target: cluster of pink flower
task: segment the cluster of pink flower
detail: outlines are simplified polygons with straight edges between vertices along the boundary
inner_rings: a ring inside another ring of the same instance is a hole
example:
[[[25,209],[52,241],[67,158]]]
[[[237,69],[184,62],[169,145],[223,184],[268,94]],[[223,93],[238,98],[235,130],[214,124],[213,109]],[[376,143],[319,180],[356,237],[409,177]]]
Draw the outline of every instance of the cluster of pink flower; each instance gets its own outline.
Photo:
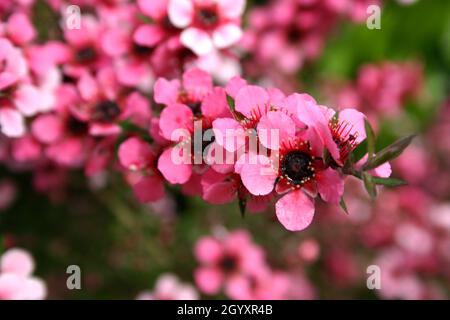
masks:
[[[241,38],[240,19],[245,7],[245,0],[219,0],[215,1],[179,0],[103,1],[67,1],[48,0],[48,7],[39,6],[39,10],[47,10],[62,19],[60,25],[56,19],[42,42],[39,33],[31,21],[32,13],[38,4],[30,1],[3,1],[0,10],[0,128],[0,161],[16,169],[33,169],[35,176],[34,183],[37,189],[57,196],[65,182],[68,169],[84,168],[87,177],[93,177],[103,172],[114,159],[114,147],[118,137],[123,130],[120,126],[125,120],[138,128],[148,129],[152,120],[150,103],[145,95],[150,92],[156,75],[177,76],[183,69],[193,65],[201,65],[204,69],[213,68],[224,76],[229,70],[224,52]],[[68,5],[78,5],[81,10],[79,18]],[[230,76],[235,74],[233,61]]]
[[[369,199],[358,181],[348,181],[346,191],[349,196],[347,200],[348,210],[352,213],[347,217],[336,214],[336,209],[331,206],[322,206],[318,208],[322,213],[316,224],[317,228],[316,232],[322,245],[320,254],[326,263],[324,271],[332,281],[346,287],[359,287],[368,264],[373,264],[381,268],[381,288],[375,292],[382,298],[421,299],[443,299],[449,295],[445,287],[450,277],[450,207],[448,201],[448,168],[450,164],[447,160],[450,153],[448,146],[449,111],[448,102],[443,104],[437,115],[439,119],[428,131],[392,163],[392,169],[399,176],[409,184],[395,190],[381,189],[375,202]],[[326,236],[330,224],[333,224],[333,235]],[[336,236],[340,239],[339,244],[335,244]],[[359,232],[354,232],[355,227]]]
[[[350,84],[336,86],[332,84],[325,84],[330,87],[324,91],[330,91],[329,95],[335,105],[340,106],[352,105],[357,109],[367,114],[370,119],[376,119],[384,117],[392,117],[398,115],[405,104],[416,99],[423,86],[423,67],[417,62],[412,61],[404,62],[395,62],[387,61],[380,64],[368,64],[363,66],[359,69],[356,81]]]
[[[81,14],[80,28],[63,27],[63,41],[50,40],[42,44],[36,41],[37,33],[29,19],[32,1],[4,8],[1,14],[7,17],[1,26],[0,113],[2,161],[13,168],[33,168],[37,190],[60,192],[68,169],[83,168],[87,177],[97,177],[115,164],[116,145],[120,143],[118,153],[123,172],[138,199],[144,202],[155,201],[165,196],[164,183],[180,184],[187,195],[200,195],[208,202],[222,204],[237,198],[252,211],[261,211],[275,198],[282,196],[275,204],[278,220],[289,230],[302,230],[310,224],[314,214],[314,198],[319,196],[328,203],[342,204],[345,174],[359,175],[372,188],[373,175],[385,178],[391,174],[387,160],[371,162],[374,150],[369,151],[368,160],[353,164],[352,151],[366,138],[365,115],[353,109],[344,109],[337,113],[330,108],[320,105],[308,94],[294,94],[286,96],[279,90],[250,85],[241,77],[233,77],[225,87],[214,86],[212,76],[198,68],[189,68],[184,52],[202,56],[229,47],[241,38],[240,19],[246,2],[242,0],[163,0],[153,1],[141,0],[136,4],[125,1],[109,3],[98,1],[95,14]],[[314,13],[327,11],[321,5],[302,3],[306,7],[312,6],[312,23],[318,19]],[[173,79],[180,69],[186,69],[181,82],[159,77],[152,87],[154,76],[159,75]],[[191,143],[205,136],[209,129],[209,142],[191,150]],[[149,92],[162,109],[159,115],[153,115]],[[65,10],[66,2],[50,1],[53,10]],[[84,9],[88,2],[79,0],[78,4]],[[173,156],[188,159],[179,163]],[[282,17],[290,11],[283,7]]]
[[[307,299],[313,299],[315,295],[314,288],[302,272],[297,269],[293,270],[287,270],[275,269],[270,266],[266,258],[264,249],[253,241],[248,231],[240,230],[228,231],[220,229],[215,231],[213,236],[205,236],[199,239],[194,248],[194,255],[200,264],[194,272],[194,280],[197,288],[202,294],[218,296],[222,292],[228,299],[240,300],[244,299],[255,300]],[[200,295],[193,286],[183,283],[173,274],[163,274],[157,280],[153,291],[142,291],[136,299],[151,300],[192,300],[199,299]],[[309,254],[312,250],[305,249]]]
[[[33,299],[31,300],[44,299],[46,296],[46,287],[42,280],[32,276],[34,269],[34,262],[29,253],[21,249],[8,249],[0,258],[0,300],[24,300]]]
[[[305,62],[313,60],[319,57],[325,45],[325,41],[328,35],[336,26],[340,18],[346,17],[356,22],[363,22],[367,17],[367,8],[371,5],[380,5],[381,1],[353,0],[333,0],[329,1],[303,0],[276,0],[265,6],[257,7],[250,12],[249,19],[249,26],[241,45],[248,51],[252,58],[247,63],[248,73],[261,75],[261,66],[264,73],[271,73],[278,70],[288,74],[296,73],[302,67]]]
[[[204,200],[217,204],[228,203],[238,198],[241,203],[247,203],[250,210],[261,211],[274,199],[281,195],[275,206],[278,220],[289,230],[302,230],[311,223],[314,213],[313,199],[319,195],[324,201],[339,205],[343,194],[345,175],[360,168],[367,157],[357,164],[350,162],[353,150],[366,138],[365,115],[353,109],[345,109],[337,113],[331,109],[317,104],[313,98],[306,94],[294,94],[286,96],[278,89],[268,89],[248,84],[242,78],[234,77],[225,88],[213,86],[211,76],[198,69],[193,69],[183,74],[183,84],[176,80],[157,79],[154,91],[155,101],[164,105],[159,118],[154,117],[150,136],[158,143],[150,143],[138,136],[130,137],[119,146],[119,158],[122,165],[130,170],[129,180],[138,198],[143,201],[154,201],[164,196],[163,180],[173,184],[181,184],[188,195],[201,195]],[[384,178],[390,177],[390,165],[384,160],[371,170],[373,175]],[[196,135],[200,135],[201,143],[195,150]],[[207,137],[207,130],[211,131],[211,136]]]
[[[138,294],[136,298],[138,300],[197,300],[199,297],[198,293],[194,287],[188,284],[182,283],[176,276],[172,274],[167,273],[159,276],[154,288],[153,291],[144,291]]]
[[[199,239],[194,249],[196,258],[201,265],[195,270],[194,278],[197,286],[201,292],[210,295],[216,295],[222,290],[228,298],[238,300],[247,299],[254,300],[305,299],[310,299],[314,297],[314,292],[310,284],[299,271],[291,273],[272,269],[266,261],[264,250],[253,242],[247,231],[238,230],[229,233],[225,233],[215,236],[207,236]]]

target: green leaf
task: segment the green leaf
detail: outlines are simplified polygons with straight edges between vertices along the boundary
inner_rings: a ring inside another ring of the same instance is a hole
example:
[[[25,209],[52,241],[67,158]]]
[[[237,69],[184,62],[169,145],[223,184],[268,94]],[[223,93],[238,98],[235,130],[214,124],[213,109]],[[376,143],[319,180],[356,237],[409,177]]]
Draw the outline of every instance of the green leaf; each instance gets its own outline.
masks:
[[[366,164],[363,168],[365,170],[370,170],[376,168],[381,165],[397,157],[409,146],[413,139],[414,139],[415,135],[411,135],[400,139],[395,142],[387,147],[383,149],[379,152],[369,161]]]
[[[366,118],[365,122],[365,126],[366,136],[367,145],[368,161],[370,162],[375,153],[375,146],[376,142],[375,141],[375,137],[374,132],[370,124]]]
[[[373,175],[372,180],[375,184],[380,185],[391,187],[395,187],[404,185],[408,184],[404,180],[395,178],[390,178],[374,177]]]
[[[227,95],[226,98],[227,96],[227,101],[230,108],[234,113],[235,110],[235,102],[233,98],[231,96]]]
[[[356,163],[362,159],[367,153],[367,139],[365,139],[360,143],[358,144],[351,154],[351,155],[353,159],[353,163]]]
[[[349,213],[345,202],[343,197],[341,197],[339,204],[342,210],[348,215]]]
[[[231,96],[227,95],[227,102],[230,108],[230,110],[232,114],[236,121],[243,121],[245,118],[245,116],[241,113],[235,110],[235,102],[233,98]]]
[[[367,191],[371,198],[375,198],[377,194],[376,187],[376,186],[371,175],[366,172],[363,172],[362,175],[364,185]]]

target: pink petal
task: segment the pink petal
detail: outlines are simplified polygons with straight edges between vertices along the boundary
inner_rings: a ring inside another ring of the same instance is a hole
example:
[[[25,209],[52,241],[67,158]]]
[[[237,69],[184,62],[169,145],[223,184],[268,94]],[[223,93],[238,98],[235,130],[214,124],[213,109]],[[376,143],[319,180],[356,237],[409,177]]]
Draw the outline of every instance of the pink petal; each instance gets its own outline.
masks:
[[[344,122],[344,121],[348,123],[354,128],[352,128],[353,130],[349,133],[357,136],[356,140],[356,143],[361,143],[366,137],[365,126],[365,122],[366,116],[362,113],[354,109],[345,109],[339,112],[339,121]]]
[[[112,29],[105,31],[102,35],[100,40],[102,49],[109,55],[115,57],[119,56],[126,53],[129,49],[130,43],[129,35],[125,32],[119,29]]]
[[[15,160],[19,162],[35,161],[40,157],[41,153],[41,147],[40,143],[35,140],[31,135],[26,135],[13,141],[12,146],[12,155]]]
[[[207,294],[217,294],[220,289],[222,285],[223,281],[223,276],[221,272],[213,268],[202,267],[196,270],[194,274],[195,281],[199,289],[203,292]]]
[[[328,150],[335,161],[339,164],[341,164],[339,151],[337,146],[333,139],[331,132],[328,126],[329,119],[325,116],[323,109],[317,105],[313,98],[306,94],[294,94],[287,97],[285,102],[287,107],[293,114],[297,114],[299,120],[316,131],[322,143]]]
[[[206,201],[213,204],[223,204],[231,202],[236,196],[236,190],[237,192],[236,183],[232,180],[225,179],[229,176],[227,175],[221,174],[210,168],[207,172],[203,174],[201,181],[203,191],[202,198]]]
[[[270,111],[265,115],[261,118],[257,128],[259,138],[262,144],[269,149],[278,150],[282,141],[287,141],[295,136],[296,126],[293,120],[287,115],[281,111]]]
[[[280,222],[287,230],[294,231],[300,231],[304,229],[310,225],[314,216],[314,204],[310,197],[304,194],[301,190],[297,190],[289,193],[285,195],[277,201],[276,206],[276,213],[277,217]]]
[[[50,145],[46,151],[47,156],[54,161],[64,166],[75,167],[79,166],[83,160],[85,156],[84,150],[83,146],[84,144],[82,140],[78,138],[68,138],[64,140],[55,144]]]
[[[221,10],[221,13],[226,17],[231,19],[240,17],[243,14],[245,7],[246,0],[218,0],[217,2]]]
[[[215,140],[219,145],[224,147],[227,151],[233,152],[245,145],[246,139],[246,133],[240,124],[235,120],[231,118],[220,118],[213,121],[213,129],[215,137]]]
[[[256,86],[248,85],[250,86],[243,87],[238,93],[235,100],[235,107],[236,111],[240,112],[248,117],[252,117],[252,111],[260,110],[262,111],[266,109],[266,105],[269,100],[269,96],[266,90],[260,87]]]
[[[277,107],[282,106],[286,98],[285,94],[279,89],[275,88],[268,88],[267,91],[269,95],[269,97],[270,103]]]
[[[156,25],[143,25],[138,27],[133,36],[134,41],[138,44],[144,46],[152,47],[158,44],[161,40],[165,38],[166,34],[162,28]]]
[[[105,123],[91,123],[89,128],[89,132],[92,136],[101,137],[115,135],[119,134],[122,130],[120,126],[116,124],[112,123],[113,124]]]
[[[34,268],[34,262],[32,257],[27,251],[20,249],[14,248],[16,249],[10,249],[4,253],[1,257],[0,262],[0,271],[3,273],[13,273],[22,276],[28,276],[33,272]]]
[[[126,98],[125,109],[122,114],[123,119],[128,119],[133,123],[143,128],[148,128],[150,121],[152,117],[152,111],[148,99],[139,93],[137,92],[133,92]]]
[[[161,155],[158,160],[158,169],[163,175],[166,180],[173,184],[182,184],[187,182],[191,176],[192,172],[192,165],[188,163],[184,163],[183,162],[173,158],[172,152],[174,152],[174,157],[178,156],[185,159],[186,161],[190,160],[182,154],[180,154],[181,150],[178,150],[181,148],[167,148]]]
[[[344,192],[344,180],[337,171],[330,168],[325,170],[317,173],[317,178],[318,190],[323,200],[334,204],[338,204]]]
[[[186,91],[196,99],[200,100],[208,93],[213,89],[213,81],[211,76],[206,72],[198,68],[194,68],[187,71],[183,74],[183,86]]]
[[[252,283],[250,278],[243,275],[233,275],[227,279],[225,286],[225,294],[230,298],[234,300],[250,300],[253,298]]]
[[[370,172],[369,173],[375,176],[379,177],[386,178],[390,177],[392,170],[391,166],[389,162],[387,162],[383,164],[374,169],[370,170]],[[367,161],[368,157],[367,153],[356,163],[355,168],[360,169]]]
[[[238,76],[235,76],[228,82],[225,89],[227,94],[233,98],[235,98],[239,90],[244,87],[247,86],[247,81],[242,78]]]
[[[23,116],[17,111],[13,109],[0,109],[0,129],[2,133],[9,137],[19,137],[25,134],[25,124]]]
[[[121,164],[124,167],[131,170],[141,170],[147,168],[152,165],[155,158],[155,156],[150,144],[137,137],[131,137],[124,141],[120,146],[118,150],[118,157]]]
[[[216,47],[220,49],[228,47],[234,44],[239,41],[243,33],[241,28],[235,24],[230,23],[217,28],[213,33],[213,41]]]
[[[145,87],[146,88],[150,87],[150,83],[154,80],[149,67],[147,63],[136,59],[131,59],[125,60],[119,59],[117,60],[116,71],[117,81],[121,84],[132,87],[135,86],[141,88]]]
[[[185,46],[190,49],[196,54],[200,56],[210,53],[213,49],[213,43],[211,38],[209,34],[203,30],[192,27],[186,29],[181,33],[180,38],[181,43]]]
[[[171,22],[175,26],[179,28],[184,28],[188,26],[192,22],[194,11],[193,2],[190,0],[169,0],[168,11],[168,15]]]
[[[221,257],[223,253],[222,245],[219,241],[214,238],[210,237],[203,237],[197,242],[195,246],[194,251],[195,256],[200,263],[209,264],[213,264],[218,261]]]
[[[159,78],[156,82],[154,86],[154,98],[157,103],[164,104],[169,105],[167,104],[176,103],[180,87],[180,81],[176,80],[169,81],[163,78]]]
[[[30,84],[21,84],[15,93],[15,99],[14,101],[17,108],[20,112],[26,116],[31,116],[36,114],[40,109],[42,101],[42,97],[41,93],[38,88]]]
[[[139,8],[143,13],[152,18],[156,20],[162,19],[166,14],[167,12],[168,0],[138,0],[138,4]]]
[[[26,281],[25,286],[24,284],[22,295],[20,299],[29,300],[41,300],[45,298],[47,294],[47,289],[45,283],[40,279],[33,277],[31,278],[27,278]]]
[[[228,105],[224,88],[216,87],[213,91],[206,95],[202,102],[201,109],[203,115],[211,119],[222,118],[227,116],[231,116]]]
[[[24,285],[25,287],[26,278],[10,273],[0,274],[0,296],[1,300],[17,300],[22,298],[22,293]]]
[[[181,104],[173,104],[163,109],[164,110],[161,112],[159,124],[162,134],[166,139],[174,141],[179,141],[182,136],[174,136],[179,133],[184,137],[193,131],[193,114],[191,109],[185,105]]]
[[[32,40],[36,36],[36,32],[33,25],[27,15],[20,13],[15,13],[9,17],[6,28],[8,34],[15,43],[22,45]]]
[[[87,101],[91,101],[97,97],[99,93],[99,89],[96,81],[92,76],[87,73],[85,73],[80,79],[77,84],[78,89],[82,98]]]
[[[386,178],[390,177],[392,170],[391,166],[389,162],[387,162],[370,171],[370,173],[374,175],[379,177]]]
[[[158,200],[164,197],[165,191],[161,178],[153,175],[151,176],[147,176],[143,177],[140,181],[133,185],[133,190],[134,194],[139,201],[143,203],[153,202]]]
[[[240,171],[242,181],[244,185],[248,190],[248,191],[254,195],[266,195],[272,192],[274,188],[275,181],[277,177],[277,173],[272,169],[270,161],[268,157],[261,155],[254,155],[249,157],[249,162],[245,163],[242,167]]]

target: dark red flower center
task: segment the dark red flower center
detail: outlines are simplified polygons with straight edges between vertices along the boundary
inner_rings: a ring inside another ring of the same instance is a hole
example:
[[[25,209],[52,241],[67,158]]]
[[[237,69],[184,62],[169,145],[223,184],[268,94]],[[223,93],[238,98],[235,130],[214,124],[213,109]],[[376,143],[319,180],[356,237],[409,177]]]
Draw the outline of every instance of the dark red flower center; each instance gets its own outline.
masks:
[[[314,172],[312,165],[312,160],[311,156],[306,153],[299,151],[291,151],[285,155],[282,159],[281,164],[281,171],[283,176],[288,179],[289,182],[296,185],[304,184],[313,176]]]
[[[67,130],[72,134],[78,136],[86,134],[88,131],[88,124],[85,122],[81,121],[74,117],[69,117],[67,121],[66,126]]]
[[[111,122],[117,118],[120,114],[121,112],[120,108],[117,103],[109,100],[105,100],[98,103],[94,108],[94,110],[93,119],[97,121],[106,122]]]
[[[288,42],[293,43],[297,43],[300,39],[302,34],[300,30],[299,30],[297,26],[290,26],[287,32],[287,38]]]
[[[144,46],[134,43],[133,46],[133,52],[138,56],[146,56],[153,52],[153,48],[148,47]]]
[[[217,14],[217,9],[214,7],[203,7],[205,8],[200,8],[197,12],[196,17],[199,24],[204,27],[211,27],[217,24],[219,19],[218,12]]]
[[[79,49],[76,53],[76,58],[77,62],[82,63],[88,63],[92,62],[97,58],[97,54],[95,50],[91,47],[86,47]]]
[[[234,271],[237,267],[237,261],[236,257],[229,255],[225,255],[220,261],[220,267],[224,272],[229,273]]]

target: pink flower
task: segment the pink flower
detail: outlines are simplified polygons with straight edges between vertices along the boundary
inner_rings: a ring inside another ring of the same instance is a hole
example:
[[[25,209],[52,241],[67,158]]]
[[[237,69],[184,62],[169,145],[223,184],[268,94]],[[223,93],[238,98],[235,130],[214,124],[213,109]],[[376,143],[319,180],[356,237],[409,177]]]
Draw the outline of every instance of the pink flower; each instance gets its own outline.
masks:
[[[5,30],[6,36],[12,40],[16,44],[20,46],[24,45],[30,42],[34,39],[36,35],[36,31],[29,17],[25,13],[21,12],[16,12],[9,17],[7,23],[6,21]]]
[[[193,286],[188,284],[182,283],[175,275],[167,273],[160,276],[157,281],[155,287],[153,291],[144,291],[139,294],[136,299],[139,300],[196,300],[200,297],[197,292]]]
[[[5,38],[0,38],[0,92],[11,86],[15,84],[26,76],[28,71],[28,66],[26,61],[21,50],[13,45],[10,41]]]
[[[197,285],[201,291],[207,294],[215,294],[219,292],[221,288],[225,289],[226,294],[232,298],[239,298],[232,293],[236,291],[236,286],[246,285],[245,280],[242,284],[242,279],[249,281],[248,277],[254,275],[256,276],[264,273],[267,267],[264,260],[264,254],[260,247],[259,247],[252,242],[248,233],[244,231],[234,231],[222,239],[211,237],[204,237],[199,240],[195,247],[195,255],[201,265],[195,272],[195,280]]]
[[[262,196],[256,196],[251,194],[242,183],[240,175],[234,172],[220,173],[213,167],[209,169],[201,176],[202,198],[206,201],[213,204],[223,204],[231,202],[237,198],[241,201],[245,201],[246,205],[250,212],[260,212],[265,210],[273,198],[273,194]]]
[[[315,239],[306,239],[300,243],[300,244],[298,248],[298,253],[301,259],[306,262],[309,263],[314,262],[319,258],[320,252],[320,247],[318,243]]]
[[[159,126],[162,136],[166,139],[178,143],[175,147],[170,147],[164,150],[158,161],[158,168],[166,179],[171,183],[185,184],[191,178],[195,157],[200,157],[202,162],[204,149],[208,146],[202,146],[201,150],[194,150],[193,138],[194,130],[194,119],[201,120],[201,134],[211,128],[213,120],[220,117],[226,117],[230,116],[226,98],[225,90],[219,87],[213,88],[211,77],[206,73],[198,69],[192,69],[184,73],[183,78],[183,88],[178,80],[169,81],[165,79],[159,79],[155,84],[155,102],[166,104],[160,116]],[[180,161],[174,161],[175,156]],[[201,151],[203,154],[196,154]]]
[[[103,136],[116,135],[122,131],[119,125],[121,121],[130,120],[136,124],[144,127],[148,126],[151,116],[151,109],[146,99],[136,92],[126,96],[120,90],[121,88],[113,71],[110,67],[98,71],[96,78],[87,73],[82,76],[78,83],[78,91],[82,100],[71,110],[81,119],[89,123],[89,133],[94,136]]]
[[[322,158],[324,147],[328,149],[335,159],[340,162],[340,156],[337,145],[328,126],[329,121],[325,114],[327,110],[316,105],[314,101],[307,97],[296,94],[288,97],[277,105],[281,106],[278,111],[269,111],[260,118],[257,127],[258,135],[262,144],[266,147],[277,152],[275,158],[260,154],[256,155],[243,155],[236,166],[236,171],[240,173],[243,184],[253,195],[267,195],[274,191],[285,195],[276,203],[276,211],[278,219],[288,230],[295,231],[302,230],[310,224],[314,215],[314,204],[311,198],[315,198],[319,194],[324,201],[338,204],[343,193],[344,187],[344,181],[339,172],[329,167],[325,167]],[[275,142],[268,138],[272,132],[278,132],[278,138]],[[258,105],[253,100],[248,100],[250,105]],[[305,123],[309,128],[304,129]]]
[[[93,146],[93,141],[88,132],[88,123],[80,119],[78,115],[74,114],[70,108],[79,101],[75,89],[71,86],[61,86],[58,91],[57,107],[54,112],[37,116],[33,121],[31,125],[31,131],[36,140],[42,144],[46,157],[65,167],[79,167],[83,165],[87,158],[89,152]]]
[[[122,143],[119,148],[118,155],[121,165],[131,171],[135,172],[135,175],[131,177],[130,182],[133,188],[134,193],[138,200],[142,202],[153,202],[159,200],[163,197],[165,192],[163,182],[155,166],[157,156],[155,152],[149,144],[137,137],[131,137]]]
[[[14,109],[10,108],[0,108],[0,126],[1,132],[7,136],[12,137],[19,137],[25,134],[26,131],[24,119],[21,113]]]
[[[236,43],[242,37],[242,31],[239,25],[239,20],[244,10],[245,4],[245,0],[216,0],[212,1],[206,0],[169,0],[168,8],[168,12],[171,23],[175,26],[182,29],[180,39],[182,43],[193,51],[198,55],[203,55],[211,52],[214,47],[221,49],[228,47]]]
[[[161,78],[157,80],[154,86],[154,98],[156,102],[169,106],[170,104],[179,103],[187,105],[196,112],[201,111],[197,109],[200,106],[203,99],[213,88],[213,84],[211,76],[207,73],[199,69],[191,69],[183,74],[182,82],[176,79],[174,80],[168,80],[164,78]]]
[[[31,275],[34,269],[34,262],[29,253],[21,249],[8,249],[0,258],[0,300],[37,300],[44,299],[46,295],[46,287],[43,281]]]
[[[214,121],[213,126],[216,142],[230,152],[234,152],[245,146],[248,141],[248,136],[253,132],[262,116],[272,109],[283,108],[280,102],[285,98],[283,93],[276,89],[271,89],[267,90],[258,86],[248,85],[242,78],[236,77],[230,80],[226,88],[228,95],[234,98],[235,110],[234,118],[220,118]]]
[[[383,298],[390,299],[404,299],[408,300],[423,299],[426,293],[426,288],[424,284],[415,272],[409,268],[406,267],[412,258],[397,248],[392,248],[381,252],[375,261],[375,264],[381,268],[381,285],[380,294]]]
[[[168,0],[138,0],[138,6],[141,12],[152,19],[152,24],[148,24],[140,25],[135,31],[133,35],[134,40],[138,45],[151,48],[155,47],[166,41],[170,41],[172,37],[175,37],[179,35],[179,31],[170,21],[168,15]]]
[[[242,44],[252,55],[252,59],[247,62],[245,68],[257,74],[272,74],[276,73],[295,74],[308,61],[316,59],[321,54],[327,36],[336,24],[339,12],[332,4],[332,1],[312,1],[279,0],[270,2],[265,6],[251,8],[249,14],[249,26],[243,38]]]
[[[71,77],[77,78],[87,72],[96,70],[110,64],[109,57],[106,56],[100,40],[104,31],[104,27],[98,19],[91,15],[83,15],[81,18],[81,29],[70,29],[66,28],[64,31],[64,37],[67,43],[63,54],[65,59],[64,61],[64,73]]]

